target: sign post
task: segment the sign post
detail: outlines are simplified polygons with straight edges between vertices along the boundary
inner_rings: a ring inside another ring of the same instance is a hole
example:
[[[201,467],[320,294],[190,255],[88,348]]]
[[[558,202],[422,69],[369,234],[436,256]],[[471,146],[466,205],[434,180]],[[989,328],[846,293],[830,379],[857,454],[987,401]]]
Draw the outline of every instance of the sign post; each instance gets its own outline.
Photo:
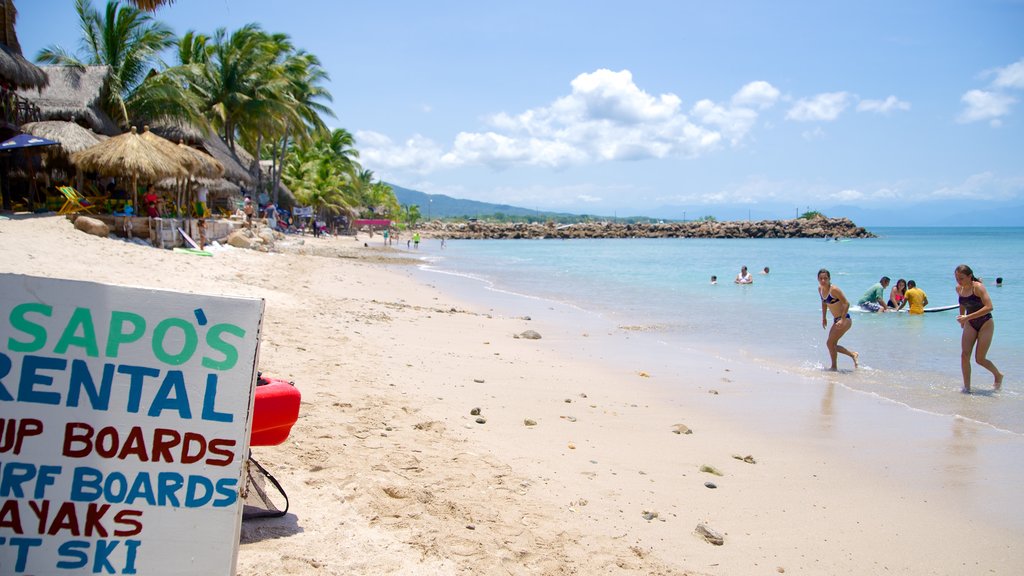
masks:
[[[243,503],[239,497],[248,453],[258,349],[264,305],[263,300],[196,295],[0,273],[0,574],[131,574],[148,575],[191,574],[234,575]]]

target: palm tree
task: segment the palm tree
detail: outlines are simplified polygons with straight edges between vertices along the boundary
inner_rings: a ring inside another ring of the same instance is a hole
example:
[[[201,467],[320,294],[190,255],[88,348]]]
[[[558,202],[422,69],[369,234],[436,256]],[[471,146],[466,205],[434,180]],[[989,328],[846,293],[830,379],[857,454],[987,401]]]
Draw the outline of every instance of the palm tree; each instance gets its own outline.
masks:
[[[127,103],[145,79],[152,65],[159,63],[158,54],[175,43],[174,36],[169,27],[133,6],[120,6],[118,0],[108,0],[105,9],[102,13],[92,7],[90,0],[76,0],[75,8],[78,15],[82,31],[82,45],[77,56],[56,45],[42,49],[36,57],[40,62],[80,68],[89,65],[105,65],[111,68],[109,100],[106,104],[107,112],[123,127],[127,127],[132,117]]]
[[[160,6],[173,4],[174,0],[129,0],[130,3],[142,10],[153,12]]]

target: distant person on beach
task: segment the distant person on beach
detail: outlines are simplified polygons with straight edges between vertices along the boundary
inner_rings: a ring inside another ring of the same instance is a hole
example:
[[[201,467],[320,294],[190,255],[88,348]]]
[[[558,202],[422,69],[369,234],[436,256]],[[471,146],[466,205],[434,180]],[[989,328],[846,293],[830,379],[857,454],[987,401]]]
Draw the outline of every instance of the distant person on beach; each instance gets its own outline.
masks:
[[[891,281],[889,277],[883,276],[878,283],[874,284],[858,301],[858,305],[864,310],[872,312],[885,312],[887,308],[884,298],[884,291]]]
[[[717,277],[716,275],[712,275],[710,278],[710,284],[715,285],[717,284]]]
[[[390,232],[388,228],[385,228],[383,232],[383,243],[386,247],[389,243],[390,239]]]
[[[254,213],[254,208],[252,200],[250,196],[245,196],[243,203],[243,214],[245,215],[246,227],[251,228],[252,226],[252,220]]]
[[[412,235],[412,240],[416,249],[420,248],[419,247],[420,242],[421,238],[419,233],[417,232]]]
[[[907,303],[904,300],[904,294],[908,286],[906,280],[899,278],[890,292],[890,295],[886,306],[899,310]]]
[[[976,363],[990,371],[994,377],[994,389],[999,391],[1004,376],[991,361],[987,359],[987,353],[991,345],[994,333],[994,320],[992,316],[993,305],[986,288],[980,279],[976,278],[971,268],[964,263],[955,269],[956,288],[959,304],[959,314],[956,319],[962,327],[961,350],[961,366],[963,378],[963,393],[971,393],[971,356],[974,351]]]
[[[265,217],[267,220],[268,227],[272,230],[277,230],[277,210],[275,204],[271,202],[266,206],[265,211]]]
[[[1003,279],[1002,277],[997,277],[995,281],[995,284],[997,288],[1000,287],[1002,287]]]
[[[746,266],[742,266],[739,274],[735,277],[734,283],[739,284],[753,284],[753,279]]]
[[[766,266],[762,269],[764,270],[760,273],[763,275],[768,275],[770,272],[769,267]]]
[[[197,200],[195,206],[196,217],[202,219],[211,215],[207,206],[208,196],[209,191],[207,186],[201,184],[197,189],[196,193],[197,195]]]
[[[819,285],[818,290],[821,302],[823,330],[828,325],[826,311],[831,312],[834,320],[828,335],[826,344],[829,351],[831,362],[830,371],[837,371],[837,352],[852,357],[855,369],[858,365],[859,354],[838,344],[840,339],[852,326],[852,319],[849,313],[850,304],[840,288],[831,284],[830,272],[824,268],[819,270],[817,277]]]
[[[159,217],[159,207],[161,202],[159,197],[155,192],[154,188],[150,186],[142,198],[142,202],[148,217],[153,218]]]
[[[928,305],[928,299],[926,293],[917,286],[915,280],[910,280],[907,284],[907,289],[905,293],[905,300],[901,303],[900,308],[905,304],[909,305],[908,313],[912,314],[924,314],[924,307]]]

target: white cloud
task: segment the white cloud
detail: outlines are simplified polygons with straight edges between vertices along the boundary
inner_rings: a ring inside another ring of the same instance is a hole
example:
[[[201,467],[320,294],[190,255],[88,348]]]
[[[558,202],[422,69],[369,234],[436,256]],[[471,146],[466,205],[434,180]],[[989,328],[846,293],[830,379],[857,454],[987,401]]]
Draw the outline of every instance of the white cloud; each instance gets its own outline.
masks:
[[[862,199],[866,196],[862,192],[852,189],[845,189],[829,195],[829,198],[840,202],[854,202]]]
[[[780,91],[766,81],[753,81],[744,86],[733,96],[731,101],[734,106],[745,107],[754,107],[762,109],[768,108],[774,105],[780,96]]]
[[[360,151],[360,162],[376,171],[382,178],[390,170],[404,170],[419,173],[429,172],[443,164],[443,151],[441,147],[428,138],[419,135],[415,135],[398,145],[385,135],[371,131],[357,131],[355,135]]]
[[[820,94],[812,98],[798,100],[786,115],[786,119],[797,121],[835,121],[848,105],[849,96],[848,92],[833,92]]]
[[[997,88],[1024,89],[1024,58],[1016,62],[1005,67],[996,70],[996,78],[991,85]]]
[[[966,105],[966,109],[961,113],[957,120],[962,123],[969,123],[977,121],[989,120],[992,125],[996,126],[1000,125],[1000,118],[1010,113],[1010,108],[1017,101],[1013,97],[1003,93],[980,90],[970,90],[962,96],[961,100]]]
[[[651,95],[639,88],[628,70],[616,72],[601,69],[581,74],[571,81],[571,93],[555,100],[548,106],[529,109],[518,114],[498,113],[486,119],[490,130],[459,132],[447,152],[427,138],[414,137],[399,145],[370,132],[359,140],[365,164],[378,171],[386,167],[423,173],[440,168],[480,165],[500,170],[515,166],[538,166],[557,170],[593,162],[639,160],[674,156],[695,157],[719,147],[724,137],[736,144],[751,129],[757,116],[754,111],[743,108],[717,109],[714,104],[701,105],[696,123],[682,112],[682,100],[674,94]],[[747,85],[737,93],[739,100],[768,105],[778,92],[764,81]]]
[[[1002,125],[1002,117],[1010,114],[1012,107],[1018,100],[1006,92],[1007,90],[1024,89],[1024,58],[1007,66],[983,73],[984,76],[995,74],[995,78],[987,89],[978,89],[970,90],[961,97],[961,101],[965,104],[965,108],[957,118],[959,123],[970,123],[978,121],[988,121],[991,126],[998,127]]]
[[[575,197],[579,200],[586,203],[597,203],[602,201],[602,198],[594,196],[587,194],[582,194]]]
[[[857,112],[874,112],[882,114],[887,114],[895,110],[906,111],[911,108],[910,103],[898,99],[896,96],[890,95],[884,100],[863,100],[858,103],[857,108]]]
[[[931,197],[943,199],[972,199],[988,201],[995,200],[1009,200],[1024,197],[1024,178],[1020,177],[1008,178],[1001,178],[990,172],[984,172],[968,176],[962,183],[941,187],[927,195]]]
[[[801,135],[802,138],[807,141],[815,141],[824,139],[826,134],[823,129],[819,126],[815,126],[813,129],[802,132]]]

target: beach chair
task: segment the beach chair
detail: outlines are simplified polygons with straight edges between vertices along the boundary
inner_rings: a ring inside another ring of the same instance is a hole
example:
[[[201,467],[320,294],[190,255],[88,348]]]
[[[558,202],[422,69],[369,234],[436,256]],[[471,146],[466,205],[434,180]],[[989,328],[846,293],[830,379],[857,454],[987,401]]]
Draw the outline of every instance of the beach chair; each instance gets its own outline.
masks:
[[[82,212],[93,213],[94,205],[78,192],[70,186],[58,186],[57,188],[66,199],[63,205],[58,212],[59,215],[68,215]]]

